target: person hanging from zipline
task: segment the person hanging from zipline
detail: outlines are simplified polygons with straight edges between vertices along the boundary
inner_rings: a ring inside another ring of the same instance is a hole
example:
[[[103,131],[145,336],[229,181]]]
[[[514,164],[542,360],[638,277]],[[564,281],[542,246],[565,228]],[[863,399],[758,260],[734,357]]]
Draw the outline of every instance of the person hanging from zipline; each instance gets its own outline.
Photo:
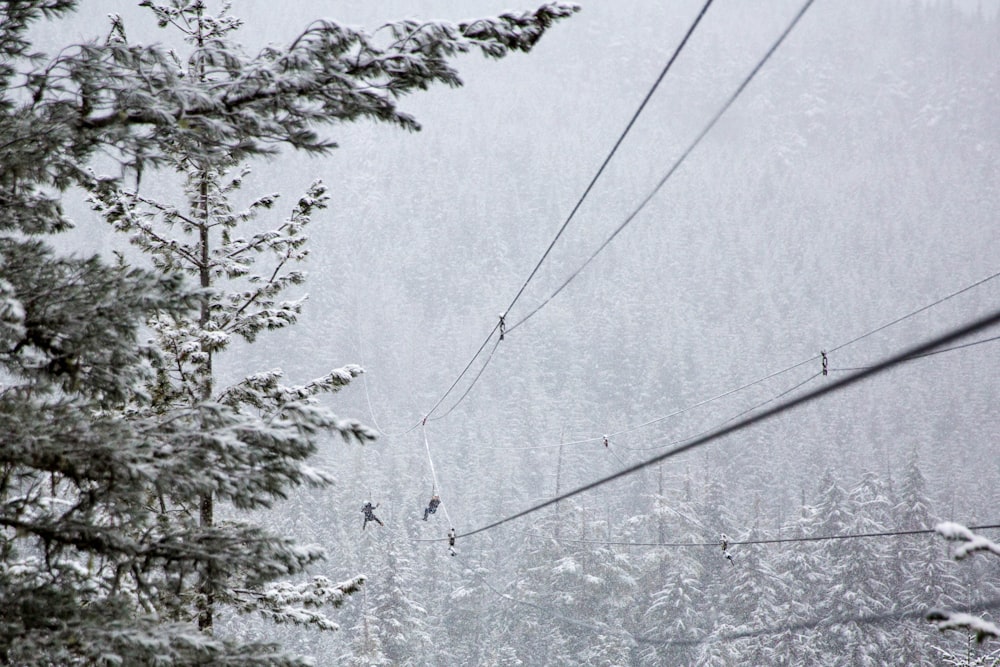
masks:
[[[731,563],[734,567],[735,565],[732,554],[728,551],[729,543],[729,539],[724,532],[721,536],[720,543],[723,555]]]
[[[363,531],[369,521],[373,521],[377,523],[381,526],[384,526],[381,520],[375,516],[374,511],[379,505],[377,502],[374,507],[370,501],[364,504],[362,508],[364,515],[364,522],[362,527]]]
[[[453,557],[457,555],[457,551],[455,549],[455,543],[457,537],[455,527],[451,527],[447,533],[449,545],[449,554]]]
[[[428,515],[436,513],[436,511],[441,501],[439,496],[435,492],[431,498],[428,505],[424,510],[423,520],[426,521],[428,520]]]

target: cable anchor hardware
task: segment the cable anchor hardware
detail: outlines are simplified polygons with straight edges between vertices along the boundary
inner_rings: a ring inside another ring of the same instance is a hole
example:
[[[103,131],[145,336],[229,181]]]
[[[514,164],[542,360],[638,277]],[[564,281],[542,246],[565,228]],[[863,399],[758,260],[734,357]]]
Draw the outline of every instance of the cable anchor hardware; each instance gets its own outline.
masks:
[[[822,375],[827,377],[828,373],[828,359],[826,351],[821,351],[822,367]]]

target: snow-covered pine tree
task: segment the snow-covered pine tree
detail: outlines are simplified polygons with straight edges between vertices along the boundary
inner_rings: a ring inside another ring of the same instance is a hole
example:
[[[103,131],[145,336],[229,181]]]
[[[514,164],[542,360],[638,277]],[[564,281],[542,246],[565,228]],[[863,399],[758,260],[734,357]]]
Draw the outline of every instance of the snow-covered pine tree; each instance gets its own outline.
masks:
[[[203,291],[197,317],[158,319],[152,323],[161,357],[151,409],[175,426],[185,420],[203,441],[204,470],[239,470],[245,477],[241,485],[256,486],[253,500],[231,497],[224,491],[200,493],[197,511],[201,527],[213,527],[216,494],[245,509],[282,494],[287,483],[326,483],[331,481],[299,464],[314,451],[313,435],[330,426],[361,441],[374,436],[357,423],[340,421],[314,408],[315,395],[340,389],[362,370],[350,365],[300,386],[282,386],[280,369],[257,373],[230,387],[218,388],[212,358],[224,351],[235,336],[252,343],[261,331],[279,329],[296,322],[303,300],[277,301],[280,294],[303,281],[305,275],[291,266],[307,257],[305,229],[313,211],[325,208],[325,187],[315,182],[279,228],[245,237],[240,233],[275,203],[277,195],[265,195],[253,201],[245,211],[236,211],[231,201],[249,170],[239,168],[243,152],[201,154],[200,147],[180,138],[163,152],[162,164],[185,177],[186,209],[140,196],[138,192],[104,187],[100,180],[92,198],[101,215],[132,240],[161,271],[187,273]],[[230,63],[239,58],[231,36],[241,22],[228,14],[228,2],[213,16],[201,2],[162,4],[147,3],[161,24],[179,29],[192,52],[185,59],[171,52],[183,76],[206,87],[231,77]],[[245,586],[220,589],[210,570],[201,573],[197,603],[199,628],[210,631],[213,626],[213,604],[224,600],[244,609],[262,594],[240,595]],[[298,607],[283,614],[270,606],[263,608],[278,619],[327,626],[323,618]],[[193,514],[192,498],[169,498],[186,517]],[[271,255],[275,260],[262,271],[254,266],[259,257]],[[116,21],[112,32],[124,41],[125,29]],[[231,420],[218,420],[219,410],[230,410]]]
[[[188,567],[197,538],[186,544],[152,532],[142,493],[149,483],[171,484],[172,472],[160,465],[161,453],[137,424],[120,419],[119,410],[145,378],[146,349],[137,342],[140,323],[155,312],[180,313],[189,307],[176,279],[106,264],[94,258],[57,257],[40,236],[67,228],[57,193],[78,175],[81,162],[97,145],[117,142],[111,125],[100,131],[82,132],[58,96],[70,86],[95,84],[100,73],[88,73],[71,82],[34,66],[27,32],[35,21],[64,15],[74,3],[56,0],[7,2],[0,6],[0,225],[0,363],[3,369],[0,390],[0,455],[0,664],[92,664],[120,660],[142,665],[157,657],[175,662],[248,657],[248,651],[197,635],[137,608],[128,590],[150,570]]]
[[[845,610],[843,598],[850,593],[846,581],[851,562],[849,547],[839,543],[820,542],[817,546],[790,550],[786,560],[797,580],[806,584],[789,603],[789,616],[793,618],[835,617],[847,615],[851,610]],[[819,483],[817,503],[812,506],[804,506],[798,523],[802,537],[816,537],[846,533],[851,520],[846,492],[836,478],[832,470],[826,469]],[[798,650],[803,658],[821,660],[845,652],[843,638],[839,635],[831,635],[818,628],[799,633]]]
[[[133,191],[104,187],[95,190],[91,200],[101,216],[149,256],[157,270],[186,274],[201,288],[195,313],[153,317],[148,323],[155,336],[155,376],[146,390],[152,399],[144,406],[128,406],[129,417],[169,424],[169,441],[192,452],[191,478],[206,477],[184,489],[156,489],[152,499],[163,523],[196,523],[204,530],[216,526],[216,499],[227,501],[239,510],[263,507],[301,483],[324,484],[331,480],[304,463],[316,450],[316,437],[329,428],[362,442],[374,436],[356,421],[338,419],[316,403],[318,394],[338,391],[362,370],[351,364],[300,385],[283,385],[281,369],[265,369],[229,386],[219,386],[214,363],[236,338],[252,343],[261,331],[279,329],[296,322],[304,299],[283,299],[287,290],[301,284],[305,276],[293,266],[307,257],[305,230],[314,212],[325,208],[325,187],[315,182],[276,229],[245,235],[240,233],[276,203],[277,195],[257,197],[244,211],[235,210],[233,202],[248,171],[231,160],[198,160],[184,150],[166,152],[164,161],[185,177],[186,208],[144,197]],[[327,600],[339,603],[344,593],[324,584],[323,576],[294,587],[285,581],[275,595],[246,583],[257,578],[252,567],[233,579],[233,572],[217,573],[208,568],[199,574],[198,593],[184,590],[183,595],[195,604],[200,629],[212,630],[214,604],[220,601],[241,610],[257,609],[276,621],[334,627],[315,609]],[[199,13],[197,20],[216,28],[224,23]],[[266,562],[272,557],[262,550],[252,562]],[[190,621],[195,615],[191,610],[180,617]],[[312,562],[319,557],[318,551],[303,562]]]
[[[679,549],[675,551],[658,550],[648,570],[640,575],[639,588],[649,592],[642,619],[641,634],[647,637],[682,640],[692,640],[709,633],[711,629],[703,611],[710,603],[706,601],[704,561],[701,555],[688,549]],[[657,523],[656,542],[700,542],[710,539],[704,526],[697,517],[701,507],[694,495],[695,480],[689,468],[681,479],[680,492],[671,497],[666,496],[661,482],[654,514]],[[642,652],[643,664],[695,664],[698,646],[680,644],[660,644],[653,642],[644,647]]]
[[[375,636],[390,664],[402,666],[425,664],[430,661],[434,641],[428,629],[427,611],[419,604],[414,594],[418,577],[408,554],[391,537],[384,543],[385,553],[380,560],[380,576],[368,592],[368,603],[374,623],[369,629]]]
[[[919,611],[930,605],[947,608],[958,608],[962,603],[962,584],[954,571],[950,568],[936,536],[921,536],[897,541],[894,556],[894,596],[902,608],[911,611]],[[921,471],[917,453],[915,448],[908,457],[893,513],[897,518],[897,525],[904,529],[919,529],[933,526],[936,520],[931,510],[932,502],[928,495],[926,481]],[[934,629],[923,623],[915,622],[901,625],[897,633],[899,640],[898,659],[908,665],[933,665],[941,663],[941,657],[930,650],[937,643],[946,642],[945,649],[964,648],[960,638],[950,635],[938,636]]]
[[[533,12],[458,24],[406,21],[385,26],[377,37],[327,21],[314,23],[287,47],[270,47],[252,57],[222,36],[194,44],[186,61],[162,47],[129,43],[117,18],[107,39],[61,49],[53,60],[35,53],[27,34],[37,21],[60,18],[78,6],[74,0],[18,0],[0,4],[0,363],[4,370],[0,406],[0,664],[303,664],[275,646],[216,640],[187,621],[191,603],[183,594],[194,589],[284,613],[287,603],[308,594],[329,602],[357,585],[313,581],[313,591],[264,588],[269,581],[300,571],[318,555],[252,526],[205,522],[181,501],[222,497],[239,507],[261,506],[301,481],[322,479],[302,464],[314,428],[326,418],[305,399],[327,386],[309,385],[285,392],[271,375],[256,376],[223,397],[204,385],[205,351],[226,341],[220,332],[208,331],[205,292],[192,296],[181,289],[177,264],[156,266],[161,275],[89,259],[57,257],[39,236],[67,228],[58,193],[74,184],[95,188],[109,197],[120,184],[95,178],[87,166],[96,150],[115,159],[137,179],[187,151],[193,165],[223,184],[225,170],[246,156],[273,152],[283,144],[319,153],[335,145],[318,133],[319,126],[370,118],[417,130],[416,120],[398,108],[399,96],[435,83],[461,84],[449,60],[473,49],[495,58],[530,49],[552,23],[573,13],[576,7],[553,2]],[[189,342],[185,382],[165,382],[164,356],[137,342],[144,322],[159,323],[161,339]],[[162,25],[207,11],[202,0],[176,0],[160,6],[146,1]],[[277,305],[243,321],[247,331],[281,322],[295,307]],[[233,443],[249,441],[285,454],[264,462],[242,458]],[[189,390],[216,400],[191,401],[175,420],[164,419],[157,406],[180,410],[172,392]],[[184,227],[179,209],[157,213]],[[293,240],[268,245],[295,255]],[[323,194],[315,190],[304,206],[312,211]],[[234,587],[227,573],[243,580],[247,597]],[[256,416],[237,409],[259,400]],[[212,599],[203,596],[201,611],[210,612]],[[266,475],[248,474],[263,462]],[[224,16],[220,28],[239,24]],[[220,271],[241,271],[233,261]]]

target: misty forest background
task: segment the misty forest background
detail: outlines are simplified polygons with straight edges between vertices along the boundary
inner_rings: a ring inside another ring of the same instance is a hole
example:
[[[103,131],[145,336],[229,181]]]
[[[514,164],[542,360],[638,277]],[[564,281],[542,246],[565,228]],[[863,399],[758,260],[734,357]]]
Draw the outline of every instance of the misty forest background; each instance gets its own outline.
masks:
[[[329,552],[318,572],[338,580],[364,573],[368,583],[333,615],[342,630],[328,633],[273,626],[240,616],[223,619],[222,632],[281,641],[323,664],[941,664],[967,664],[992,650],[918,620],[781,630],[798,622],[950,605],[961,610],[1000,594],[1000,560],[952,561],[945,541],[934,535],[734,547],[732,566],[715,546],[722,532],[735,540],[919,529],[945,518],[970,525],[1000,522],[996,344],[984,344],[903,364],[864,383],[519,520],[458,542],[454,559],[440,540],[449,526],[443,513],[419,520],[434,483],[423,438],[426,433],[445,507],[460,534],[644,459],[801,384],[803,392],[982,314],[997,305],[1000,285],[987,283],[829,354],[830,376],[818,376],[818,360],[748,389],[602,443],[599,438],[675,412],[829,350],[997,272],[1000,193],[1000,26],[996,3],[866,2],[818,2],[752,84],[643,212],[564,291],[504,339],[474,389],[448,416],[408,433],[455,379],[534,266],[691,22],[701,2],[582,2],[582,12],[547,35],[532,53],[494,62],[467,56],[458,63],[465,87],[431,89],[402,102],[424,127],[418,134],[364,122],[335,128],[339,149],[323,159],[290,154],[256,162],[242,192],[296,197],[317,177],[330,186],[331,206],[312,224],[306,307],[299,324],[217,359],[223,379],[280,366],[297,381],[346,363],[360,363],[367,374],[329,401],[336,412],[387,432],[371,445],[348,445],[331,436],[317,463],[339,480],[331,490],[303,490],[257,520]],[[518,321],[558,287],[647,194],[781,31],[799,4],[721,1],[714,6],[507,321]],[[323,16],[369,28],[404,17],[456,19],[497,14],[510,3],[446,2],[235,3],[247,49],[290,39],[311,19]],[[132,3],[90,0],[72,20],[45,26],[44,45],[60,45],[106,33],[108,12],[122,13],[132,39],[159,41],[165,35]],[[71,192],[69,210],[77,228],[57,241],[64,251],[135,254]],[[376,501],[386,526],[361,529],[361,504]],[[168,197],[180,185],[146,174],[144,193]],[[711,547],[628,546],[623,543],[711,543]],[[726,636],[765,628],[778,631],[734,640]]]

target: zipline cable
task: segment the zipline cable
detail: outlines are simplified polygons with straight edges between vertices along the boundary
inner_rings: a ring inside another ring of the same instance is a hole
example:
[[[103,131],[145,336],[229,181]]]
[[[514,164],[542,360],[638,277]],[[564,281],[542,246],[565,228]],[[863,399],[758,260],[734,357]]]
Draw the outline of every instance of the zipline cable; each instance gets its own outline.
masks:
[[[729,396],[820,359],[822,355],[815,355],[809,358],[739,386],[670,413],[632,426],[608,433],[606,437],[613,437],[644,428]],[[830,349],[830,353],[840,350],[869,336],[902,322],[1000,276],[1000,271],[964,287],[863,334]],[[481,447],[481,449],[512,450],[526,450],[561,447],[595,442],[599,442],[606,436],[594,436],[567,442],[513,447]],[[1000,340],[1000,335],[981,340],[932,351],[911,357],[914,360]],[[854,367],[828,368],[828,372],[843,372],[865,370],[868,366]]]
[[[484,340],[476,352],[452,384],[424,416],[424,419],[428,419],[451,393],[475,362],[486,347],[493,336],[500,328],[500,322],[498,322]],[[485,369],[485,365],[477,376],[477,380]],[[463,395],[463,399],[467,395],[472,385]]]
[[[363,338],[360,318],[355,307],[354,317],[355,323],[355,327],[358,333],[357,344],[360,365],[364,372],[361,373],[362,384],[371,421],[378,433],[385,437],[397,437],[409,434],[420,425],[419,421],[407,429],[395,432],[388,432],[381,428],[377,420],[371,398],[367,381],[367,370],[364,362],[363,343]]]
[[[923,312],[952,298],[999,277],[1000,277],[1000,271],[973,283],[920,308],[852,339],[829,350],[830,353],[835,352],[894,325]]]
[[[716,636],[709,636],[697,639],[678,639],[656,638],[642,636],[634,637],[635,641],[640,643],[679,646],[694,646],[709,642],[728,642],[794,631],[808,630],[823,627],[853,624],[861,625],[882,624],[890,621],[917,620],[929,621],[928,616],[934,609],[926,608],[922,610],[910,610],[851,616],[817,618],[800,622],[783,624],[755,630],[742,631]],[[969,607],[967,613],[981,613],[1000,609],[1000,598],[995,598]]]
[[[555,617],[565,622],[599,632],[605,633],[618,633],[619,631],[605,624],[599,625],[564,615],[559,612],[547,607],[528,601],[517,598],[501,591],[492,585],[486,578],[481,575],[462,558],[457,557],[473,575],[478,580],[495,594],[514,603],[531,607],[540,611],[550,616]]]
[[[894,355],[865,370],[859,371],[761,412],[743,419],[656,456],[599,479],[476,529],[456,535],[461,538],[486,531],[543,509],[556,503],[637,472],[651,465],[694,449],[760,422],[768,420],[785,412],[830,393],[837,392],[904,362],[912,356],[924,353],[959,340],[977,332],[1000,323],[1000,309],[975,320]]]
[[[492,329],[475,354],[450,387],[427,413],[424,417],[430,417],[462,379],[485,348],[492,336],[499,330],[503,339],[503,318],[517,302],[583,203],[639,116],[678,56],[713,1],[707,0],[693,23],[654,83],[600,167],[547,248],[504,312],[497,324]],[[461,398],[449,411],[453,410],[468,394],[485,369],[488,360]]]
[[[699,134],[652,190],[585,262],[577,269],[544,301],[520,320],[507,329],[511,332],[523,324],[543,308],[583,271],[644,208],[655,196],[690,154],[694,150],[741,94],[794,28],[815,0],[807,0],[775,42]]]
[[[610,433],[608,437],[613,437],[631,432],[663,421],[739,392],[796,369],[819,359],[820,355],[815,355],[809,358],[782,369],[769,374],[735,388],[663,416],[652,419],[640,424]]]
[[[742,417],[791,393],[812,381],[822,376],[822,371],[820,371],[784,391],[750,407],[709,428],[688,436],[663,444],[644,447],[628,447],[623,445],[623,448],[633,451],[648,451],[660,449],[677,445],[715,430],[724,425]]]
[[[741,391],[820,359],[820,355],[815,355],[807,359],[796,363],[783,369],[769,374],[747,383],[662,416],[651,419],[642,423],[611,432],[604,436],[595,436],[562,443],[509,447],[483,447],[479,449],[498,450],[528,450],[559,447],[601,442],[604,437],[611,438],[653,425]],[[789,392],[785,392],[751,409],[755,409],[782,396]],[[696,437],[699,433],[675,442],[682,442],[692,437]],[[730,419],[736,418],[746,413],[741,413]],[[635,452],[636,448],[624,447]],[[801,384],[792,388],[798,388]]]
[[[379,434],[385,437],[399,437],[410,433],[421,424],[418,422],[406,430],[395,432],[387,432],[383,430],[376,419],[374,409],[372,403],[366,378],[366,373],[361,373],[362,383],[367,404],[372,423]],[[363,359],[360,365],[364,368]]]
[[[795,538],[773,538],[746,540],[728,539],[728,546],[753,545],[767,545],[842,540],[864,539],[886,537],[927,535],[937,533],[936,529],[903,530],[799,537]],[[719,541],[703,542],[639,542],[588,540],[569,538],[556,538],[552,536],[530,531],[522,531],[522,534],[535,538],[559,542],[582,544],[633,547],[691,548],[702,547],[719,547]],[[968,530],[977,530],[1000,529],[1000,523],[982,525],[970,525]]]
[[[443,413],[435,417],[429,418],[428,421],[437,421],[446,417],[463,402],[477,382],[491,361],[499,346],[500,339],[497,339],[487,358],[480,369],[461,396]]]
[[[696,28],[707,11],[713,0],[707,0],[697,16],[678,45],[620,136],[579,199],[561,226],[545,251],[504,312],[509,313],[511,309],[517,302],[538,271],[600,177],[651,98],[687,43]]]
[[[553,618],[598,632],[616,635],[632,643],[684,646],[694,646],[709,642],[723,643],[781,633],[841,625],[855,624],[862,625],[880,624],[892,621],[913,620],[929,621],[929,615],[937,609],[927,608],[920,610],[900,610],[874,614],[835,617],[825,616],[797,622],[780,624],[758,629],[734,632],[721,635],[687,639],[659,638],[641,635],[634,635],[623,629],[614,627],[604,623],[595,623],[568,616],[549,607],[515,597],[499,590],[462,559],[463,564],[480,582],[496,595],[517,604],[531,607]],[[966,613],[983,613],[1000,608],[1000,597],[967,607]],[[780,577],[773,577],[783,582]]]
[[[908,360],[914,360],[971,347],[986,343],[993,342],[1000,340],[1000,336],[997,336],[936,350],[919,355],[915,355]],[[867,367],[852,367],[850,368],[832,368],[828,370],[831,372],[840,372],[861,370]]]

